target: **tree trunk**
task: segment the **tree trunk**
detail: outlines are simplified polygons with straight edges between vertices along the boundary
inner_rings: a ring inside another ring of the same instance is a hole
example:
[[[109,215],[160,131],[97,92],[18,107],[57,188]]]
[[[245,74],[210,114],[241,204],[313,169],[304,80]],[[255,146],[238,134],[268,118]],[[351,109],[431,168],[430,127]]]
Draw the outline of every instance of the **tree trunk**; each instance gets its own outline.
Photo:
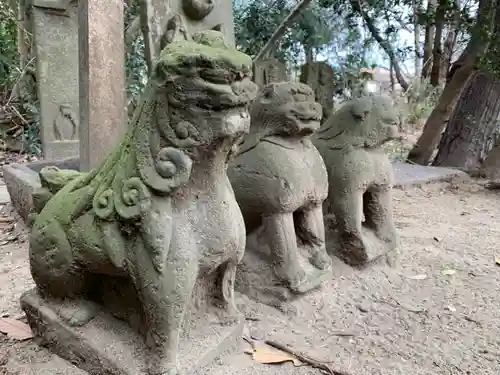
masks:
[[[393,66],[396,78],[401,87],[402,87],[403,91],[407,91],[409,87],[408,83],[402,72],[402,70],[393,48],[389,42],[389,41],[383,38],[373,19],[363,10],[363,5],[365,4],[363,0],[350,0],[351,5],[354,11],[360,14],[364,21],[368,29],[373,37],[388,56]]]
[[[490,35],[493,30],[494,21],[500,14],[500,7],[496,8],[497,0],[480,0],[478,8],[478,13],[475,24],[472,31],[472,35],[464,51],[450,71],[449,80],[446,85],[435,108],[434,108],[426,122],[422,134],[408,156],[408,161],[422,165],[428,165],[437,146],[448,119],[453,109],[455,104],[467,82],[473,73],[479,59],[484,55],[488,48]]]
[[[420,31],[419,16],[421,13],[421,0],[412,0],[413,15],[414,37],[415,59],[415,63],[414,78],[418,77],[421,73],[422,65],[421,55],[420,36]]]
[[[445,23],[445,15],[448,4],[448,0],[440,0],[437,9],[435,17],[435,33],[433,51],[432,66],[430,76],[430,84],[435,87],[439,86],[441,74],[440,73],[442,58],[442,39],[443,31]]]
[[[451,61],[454,49],[455,49],[457,41],[457,32],[460,27],[461,16],[460,11],[460,0],[455,0],[453,7],[454,7],[451,21],[449,25],[448,30],[447,36],[444,42],[443,47],[441,63],[441,73],[440,82],[445,82],[451,65]]]
[[[426,79],[430,74],[432,63],[432,52],[434,43],[435,29],[435,13],[437,2],[437,0],[428,0],[428,5],[426,15],[426,25],[424,43],[423,64],[422,71],[421,75],[422,79]]]
[[[490,74],[482,73],[476,73],[469,81],[459,98],[453,114],[441,139],[439,150],[433,163],[436,166],[456,167],[466,169],[476,169],[480,167],[488,151],[492,148],[497,130],[497,119],[500,113],[500,81]]]

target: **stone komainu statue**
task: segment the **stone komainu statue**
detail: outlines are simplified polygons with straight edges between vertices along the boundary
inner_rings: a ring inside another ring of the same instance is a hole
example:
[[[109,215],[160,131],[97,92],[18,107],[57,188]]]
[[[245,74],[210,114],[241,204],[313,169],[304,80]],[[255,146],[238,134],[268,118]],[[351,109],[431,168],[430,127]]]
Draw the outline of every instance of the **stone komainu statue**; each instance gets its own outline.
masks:
[[[39,213],[35,219],[30,238],[30,264],[38,295],[60,304],[59,315],[73,325],[84,325],[92,318],[96,308],[106,305],[106,298],[103,294],[108,285],[129,283],[130,287],[124,294],[133,301],[132,306],[142,318],[140,328],[150,349],[147,359],[148,374],[178,374],[179,339],[184,318],[196,285],[195,305],[206,305],[216,310],[222,319],[238,317],[233,294],[236,268],[243,255],[246,241],[244,222],[226,173],[226,167],[234,146],[249,129],[250,122],[247,107],[256,94],[257,88],[250,78],[252,60],[247,56],[228,46],[219,32],[209,31],[196,34],[188,40],[173,40],[162,52],[134,116],[129,130],[116,150],[110,154],[100,167],[87,173],[69,172],[51,168],[40,171],[44,188],[34,195]],[[65,307],[63,299],[77,302],[77,311]],[[113,311],[134,324],[126,311]],[[21,299],[26,310],[30,302],[29,293]],[[29,322],[36,327],[33,316]]]
[[[326,252],[322,205],[328,191],[328,183],[326,169],[319,153],[311,142],[310,137],[319,127],[322,113],[321,105],[314,101],[314,92],[307,85],[300,83],[279,82],[265,85],[251,107],[251,129],[240,148],[239,152],[230,165],[228,173],[235,192],[236,198],[242,210],[248,234],[258,231],[261,245],[269,248],[269,259],[273,265],[275,274],[279,280],[295,293],[303,293],[317,286],[327,273],[331,278],[331,260]],[[301,258],[305,258],[305,262],[312,266],[313,272],[306,272]],[[247,285],[246,288],[254,288],[256,285]]]
[[[392,217],[392,186],[394,178],[392,166],[387,156],[381,147],[384,142],[396,138],[398,134],[398,118],[389,99],[381,96],[368,96],[346,102],[318,131],[313,137],[313,142],[322,156],[328,172],[329,192],[325,205],[324,214],[332,213],[335,217],[338,237],[338,255],[350,264],[361,265],[396,248],[397,244],[397,236]]]

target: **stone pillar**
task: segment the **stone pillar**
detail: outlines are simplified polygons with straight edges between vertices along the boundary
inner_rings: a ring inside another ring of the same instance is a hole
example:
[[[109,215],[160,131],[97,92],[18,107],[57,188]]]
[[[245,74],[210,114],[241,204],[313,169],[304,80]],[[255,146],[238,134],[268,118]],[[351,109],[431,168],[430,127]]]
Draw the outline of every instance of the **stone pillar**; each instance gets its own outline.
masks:
[[[232,11],[232,0],[144,0],[140,2],[141,9],[140,13],[141,19],[141,26],[145,42],[145,52],[149,70],[160,53],[160,42],[168,20],[175,14],[181,15],[187,27],[189,33],[210,29],[218,30],[224,33],[226,41],[234,46],[235,41],[233,16]]]
[[[124,29],[123,0],[79,0],[79,60],[80,118],[80,171],[87,171],[100,165],[109,152],[114,149],[127,129],[125,90],[124,49]]]
[[[268,58],[270,59],[261,60],[257,61],[254,65],[254,81],[260,88],[272,82],[277,82],[288,81],[285,64],[274,58]]]
[[[31,6],[34,35],[34,46],[36,57],[36,69],[38,97],[40,101],[40,131],[44,159],[51,160],[78,156],[79,150],[78,142],[79,132],[78,49],[78,35],[77,2],[68,0],[32,0]]]
[[[301,68],[300,81],[310,86],[314,90],[317,102],[319,102],[323,107],[323,117],[322,122],[324,122],[330,117],[333,112],[333,107],[334,103],[333,99],[335,91],[335,74],[333,68],[328,64],[324,62],[315,62],[311,64],[304,64]]]

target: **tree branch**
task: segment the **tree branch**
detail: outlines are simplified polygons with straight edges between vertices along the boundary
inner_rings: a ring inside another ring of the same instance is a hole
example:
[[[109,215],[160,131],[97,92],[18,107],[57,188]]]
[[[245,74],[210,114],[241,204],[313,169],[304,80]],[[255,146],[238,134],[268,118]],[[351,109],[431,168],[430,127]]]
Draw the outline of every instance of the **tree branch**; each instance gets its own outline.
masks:
[[[400,66],[393,49],[389,42],[382,37],[379,31],[374,22],[368,14],[362,10],[362,5],[361,0],[350,0],[351,5],[355,11],[361,15],[365,22],[368,29],[372,35],[374,39],[378,42],[381,47],[387,54],[392,64],[396,78],[398,82],[405,92],[409,87],[409,85],[402,73],[401,66]]]
[[[296,6],[282,22],[261,50],[254,59],[254,63],[260,60],[264,57],[269,53],[276,42],[283,36],[287,29],[291,27],[295,21],[298,16],[303,12],[312,1],[313,0],[301,0]]]

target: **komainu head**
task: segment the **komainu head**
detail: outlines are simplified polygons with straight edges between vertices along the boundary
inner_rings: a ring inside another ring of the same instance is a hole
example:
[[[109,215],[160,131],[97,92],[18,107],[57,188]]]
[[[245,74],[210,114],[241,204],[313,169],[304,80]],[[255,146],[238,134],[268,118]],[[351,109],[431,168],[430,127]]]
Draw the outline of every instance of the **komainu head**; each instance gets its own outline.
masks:
[[[225,138],[236,138],[248,132],[250,124],[248,109],[250,102],[255,98],[258,88],[251,80],[252,59],[228,45],[224,40],[223,34],[217,31],[210,30],[194,34],[192,37],[186,37],[175,40],[165,46],[160,55],[154,73],[154,81],[157,87],[156,95],[164,100],[157,99],[155,109],[159,121],[168,122],[169,126],[161,136],[180,148],[186,148],[209,144],[218,139]]]
[[[349,145],[358,148],[375,148],[392,139],[397,138],[399,133],[398,126],[399,118],[390,99],[384,96],[373,95],[348,101],[336,112],[327,121],[317,132],[316,137],[328,143],[329,148],[342,148]]]
[[[259,133],[263,136],[277,135],[283,137],[300,137],[312,135],[319,128],[322,115],[322,108],[320,104],[315,101],[315,96],[313,90],[308,86],[301,83],[283,82],[269,84],[262,89],[250,108],[251,122],[251,133]]]

